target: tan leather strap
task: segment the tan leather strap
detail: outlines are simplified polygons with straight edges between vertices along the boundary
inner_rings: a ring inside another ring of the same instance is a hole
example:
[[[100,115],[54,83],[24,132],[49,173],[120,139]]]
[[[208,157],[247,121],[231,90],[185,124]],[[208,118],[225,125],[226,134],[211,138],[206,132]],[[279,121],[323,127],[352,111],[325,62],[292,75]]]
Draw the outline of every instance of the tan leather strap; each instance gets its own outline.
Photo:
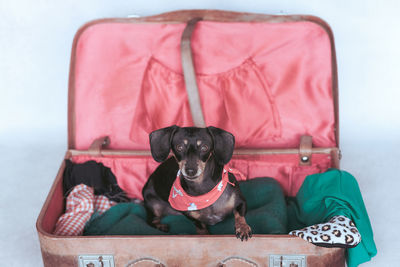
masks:
[[[92,156],[102,156],[101,149],[102,151],[102,148],[110,144],[110,140],[108,136],[104,136],[99,138],[98,138],[93,141],[88,150],[88,154]]]
[[[341,151],[338,149],[334,149],[331,151],[332,165],[331,167],[334,168],[340,169],[340,163],[341,155]]]
[[[181,58],[184,77],[190,108],[194,126],[199,127],[206,127],[200,100],[199,92],[196,77],[191,46],[191,39],[195,26],[198,21],[202,20],[202,18],[192,18],[187,24],[183,32],[181,40]]]
[[[302,166],[306,166],[311,165],[312,149],[312,136],[304,135],[302,136],[301,136],[299,152],[300,164]]]

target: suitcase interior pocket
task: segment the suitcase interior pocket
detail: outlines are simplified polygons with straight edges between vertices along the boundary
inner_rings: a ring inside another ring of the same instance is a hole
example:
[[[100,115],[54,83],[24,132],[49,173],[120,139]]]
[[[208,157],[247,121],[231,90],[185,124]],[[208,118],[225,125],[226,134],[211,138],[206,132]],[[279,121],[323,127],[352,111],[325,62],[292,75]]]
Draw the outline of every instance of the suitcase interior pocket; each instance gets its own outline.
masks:
[[[211,74],[197,74],[197,82],[206,124],[227,130],[235,135],[237,147],[255,147],[263,140],[280,137],[281,133],[280,117],[266,79],[260,71],[253,59],[249,58],[239,65],[221,73]],[[141,90],[135,110],[130,136],[132,141],[145,140],[151,131],[172,125],[188,126],[193,124],[183,75],[170,69],[155,58],[150,59],[143,78]]]

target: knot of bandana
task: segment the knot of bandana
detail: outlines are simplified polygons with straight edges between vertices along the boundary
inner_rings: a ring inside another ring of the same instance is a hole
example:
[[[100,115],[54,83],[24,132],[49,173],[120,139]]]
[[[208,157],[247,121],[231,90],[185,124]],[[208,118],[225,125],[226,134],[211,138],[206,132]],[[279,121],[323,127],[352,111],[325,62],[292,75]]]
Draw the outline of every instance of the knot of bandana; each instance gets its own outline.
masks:
[[[229,181],[229,173],[235,174],[239,175],[243,177],[244,175],[239,171],[235,169],[229,168],[224,168],[223,171],[221,180],[212,190],[205,194],[198,196],[192,196],[186,193],[182,187],[180,181],[180,172],[179,170],[176,179],[171,188],[169,198],[169,202],[172,207],[176,210],[183,211],[188,211],[199,210],[207,207],[211,205],[221,196],[225,189],[228,183],[234,186],[236,185]]]

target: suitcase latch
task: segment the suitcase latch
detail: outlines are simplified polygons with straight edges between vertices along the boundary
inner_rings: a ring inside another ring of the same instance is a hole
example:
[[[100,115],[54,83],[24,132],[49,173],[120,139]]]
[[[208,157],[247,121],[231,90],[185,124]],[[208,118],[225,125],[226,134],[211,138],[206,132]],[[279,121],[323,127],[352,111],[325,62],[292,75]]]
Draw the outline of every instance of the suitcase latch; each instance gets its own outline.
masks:
[[[304,255],[269,255],[269,267],[306,267],[306,256]]]
[[[81,255],[78,257],[79,267],[115,267],[113,255]]]

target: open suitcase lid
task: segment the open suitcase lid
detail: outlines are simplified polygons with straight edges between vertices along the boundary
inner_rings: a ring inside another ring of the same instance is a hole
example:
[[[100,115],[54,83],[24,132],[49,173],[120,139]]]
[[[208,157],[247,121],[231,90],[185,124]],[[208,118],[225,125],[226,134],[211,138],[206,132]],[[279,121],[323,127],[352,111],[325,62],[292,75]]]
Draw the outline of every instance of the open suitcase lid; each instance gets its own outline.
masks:
[[[206,125],[220,127],[235,134],[237,148],[298,148],[302,134],[312,136],[314,147],[338,147],[338,135],[337,71],[333,35],[328,25],[318,18],[309,16],[275,16],[217,11],[192,10],[167,13],[154,17],[97,20],[84,25],[76,34],[72,50],[69,89],[69,149],[88,149],[93,141],[102,136],[110,136],[109,149],[149,150],[148,135],[151,131],[175,124],[181,126],[193,126],[181,65],[180,39],[187,22],[194,17],[203,17],[202,21],[198,22],[192,37],[192,49],[201,103]]]

